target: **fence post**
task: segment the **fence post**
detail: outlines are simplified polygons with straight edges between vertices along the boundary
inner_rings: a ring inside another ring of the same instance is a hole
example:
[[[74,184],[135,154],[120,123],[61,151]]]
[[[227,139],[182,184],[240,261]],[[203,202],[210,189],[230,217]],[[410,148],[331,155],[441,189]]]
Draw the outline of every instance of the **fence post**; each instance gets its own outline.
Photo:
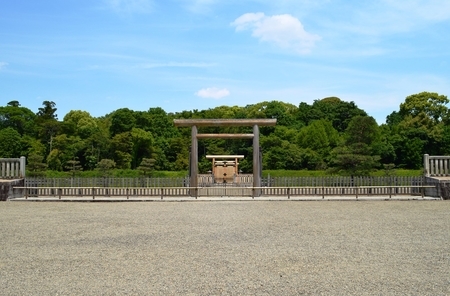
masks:
[[[288,199],[290,199],[290,187],[288,187],[287,190]]]
[[[26,171],[25,168],[26,162],[26,158],[23,156],[21,156],[20,159],[20,176],[21,178],[25,178]]]
[[[164,190],[163,188],[160,188],[161,196],[161,200],[163,200]]]
[[[356,195],[356,199],[358,199],[359,188],[357,185],[355,188]]]
[[[56,189],[58,190],[59,199],[61,199],[61,197],[62,189],[60,188]]]
[[[424,154],[424,159],[423,157],[424,165],[423,163],[424,167],[424,173],[426,177],[429,177],[430,175],[430,169],[429,156],[428,154]]]

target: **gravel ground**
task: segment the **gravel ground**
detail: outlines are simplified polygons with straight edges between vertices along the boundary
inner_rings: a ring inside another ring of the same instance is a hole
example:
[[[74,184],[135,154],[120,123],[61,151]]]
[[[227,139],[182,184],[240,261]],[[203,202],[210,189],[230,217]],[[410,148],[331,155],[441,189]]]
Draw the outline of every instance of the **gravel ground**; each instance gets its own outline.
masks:
[[[296,202],[292,201],[274,202],[252,202],[217,201],[213,202],[132,202],[126,203],[0,202],[0,295],[269,295],[450,295],[450,201],[396,201]]]

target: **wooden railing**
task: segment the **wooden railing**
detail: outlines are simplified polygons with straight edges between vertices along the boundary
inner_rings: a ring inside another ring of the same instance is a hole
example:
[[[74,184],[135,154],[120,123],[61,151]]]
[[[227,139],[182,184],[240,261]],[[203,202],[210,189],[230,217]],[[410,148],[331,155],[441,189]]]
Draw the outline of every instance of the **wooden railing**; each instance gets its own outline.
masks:
[[[411,185],[407,186],[367,186],[345,187],[265,187],[253,188],[254,191],[258,189],[261,190],[261,194],[265,196],[287,196],[288,200],[292,196],[320,196],[323,198],[326,196],[355,196],[357,200],[359,196],[389,196],[389,198],[398,195],[419,195],[423,198],[425,195],[425,191],[428,187],[435,190],[436,186],[430,185],[420,185],[416,186]]]
[[[288,199],[295,196],[320,196],[324,199],[327,196],[355,196],[356,199],[361,196],[389,196],[389,198],[398,195],[414,195],[424,197],[426,189],[435,189],[436,185],[420,185],[416,186],[411,185],[407,186],[368,186],[346,187],[230,187],[151,187],[119,188],[91,187],[37,187],[17,186],[13,189],[22,193],[26,200],[30,197],[56,197],[60,199],[67,197],[77,198],[84,197],[95,199],[97,197],[117,197],[129,199],[135,197],[157,197],[162,199],[165,197],[191,197],[196,199],[198,197],[221,197],[225,196],[230,197],[250,197],[254,198],[276,196],[282,196]]]
[[[29,197],[57,197],[60,199],[67,196],[74,197],[92,197],[93,200],[97,197],[125,197],[128,199],[131,197],[161,197],[161,198],[169,196],[189,196],[191,187],[145,187],[123,188],[90,187],[14,187],[15,190],[23,190],[25,199]]]
[[[26,158],[22,156],[23,157],[17,158],[0,158],[0,179],[17,179],[24,178],[25,176],[25,168]]]
[[[424,158],[424,175],[427,177],[441,177],[450,176],[450,156],[431,156],[425,153]]]

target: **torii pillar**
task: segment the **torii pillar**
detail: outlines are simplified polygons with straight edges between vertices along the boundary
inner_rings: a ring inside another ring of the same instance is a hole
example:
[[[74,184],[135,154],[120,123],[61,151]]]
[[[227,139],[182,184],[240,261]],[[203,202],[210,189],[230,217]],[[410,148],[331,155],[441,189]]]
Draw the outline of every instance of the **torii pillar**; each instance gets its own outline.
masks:
[[[198,177],[198,139],[205,138],[245,139],[253,139],[253,187],[255,187],[255,195],[260,196],[258,187],[261,187],[261,165],[259,141],[259,126],[275,126],[277,119],[175,119],[174,123],[176,127],[191,127],[191,142],[190,165],[190,178],[191,196],[197,197]],[[209,126],[222,127],[230,127],[249,126],[253,127],[253,134],[198,134],[198,127],[211,127]]]

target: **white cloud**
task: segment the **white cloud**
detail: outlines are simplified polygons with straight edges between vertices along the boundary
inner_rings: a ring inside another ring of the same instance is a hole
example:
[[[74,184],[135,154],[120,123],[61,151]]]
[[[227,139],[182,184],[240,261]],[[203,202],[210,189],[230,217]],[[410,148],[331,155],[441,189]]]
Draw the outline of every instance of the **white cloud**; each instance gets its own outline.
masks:
[[[5,69],[3,68],[7,68],[5,67],[9,64],[5,62],[0,62],[0,70]]]
[[[132,13],[148,13],[152,11],[154,5],[153,0],[104,0],[104,1],[108,8],[112,10],[117,13],[123,13],[127,14]]]
[[[314,46],[316,41],[320,41],[321,37],[317,35],[306,32],[301,22],[296,18],[291,15],[287,14],[267,16],[263,13],[246,13],[241,16],[231,23],[231,25],[236,27],[236,31],[248,30],[252,30],[252,36],[257,38],[263,41],[273,43],[283,48],[293,49],[295,51],[302,54],[309,53]]]
[[[207,98],[220,99],[222,98],[230,95],[230,91],[228,89],[224,88],[225,89],[221,89],[214,87],[210,88],[206,88],[202,89],[195,93],[198,96],[203,98]]]

